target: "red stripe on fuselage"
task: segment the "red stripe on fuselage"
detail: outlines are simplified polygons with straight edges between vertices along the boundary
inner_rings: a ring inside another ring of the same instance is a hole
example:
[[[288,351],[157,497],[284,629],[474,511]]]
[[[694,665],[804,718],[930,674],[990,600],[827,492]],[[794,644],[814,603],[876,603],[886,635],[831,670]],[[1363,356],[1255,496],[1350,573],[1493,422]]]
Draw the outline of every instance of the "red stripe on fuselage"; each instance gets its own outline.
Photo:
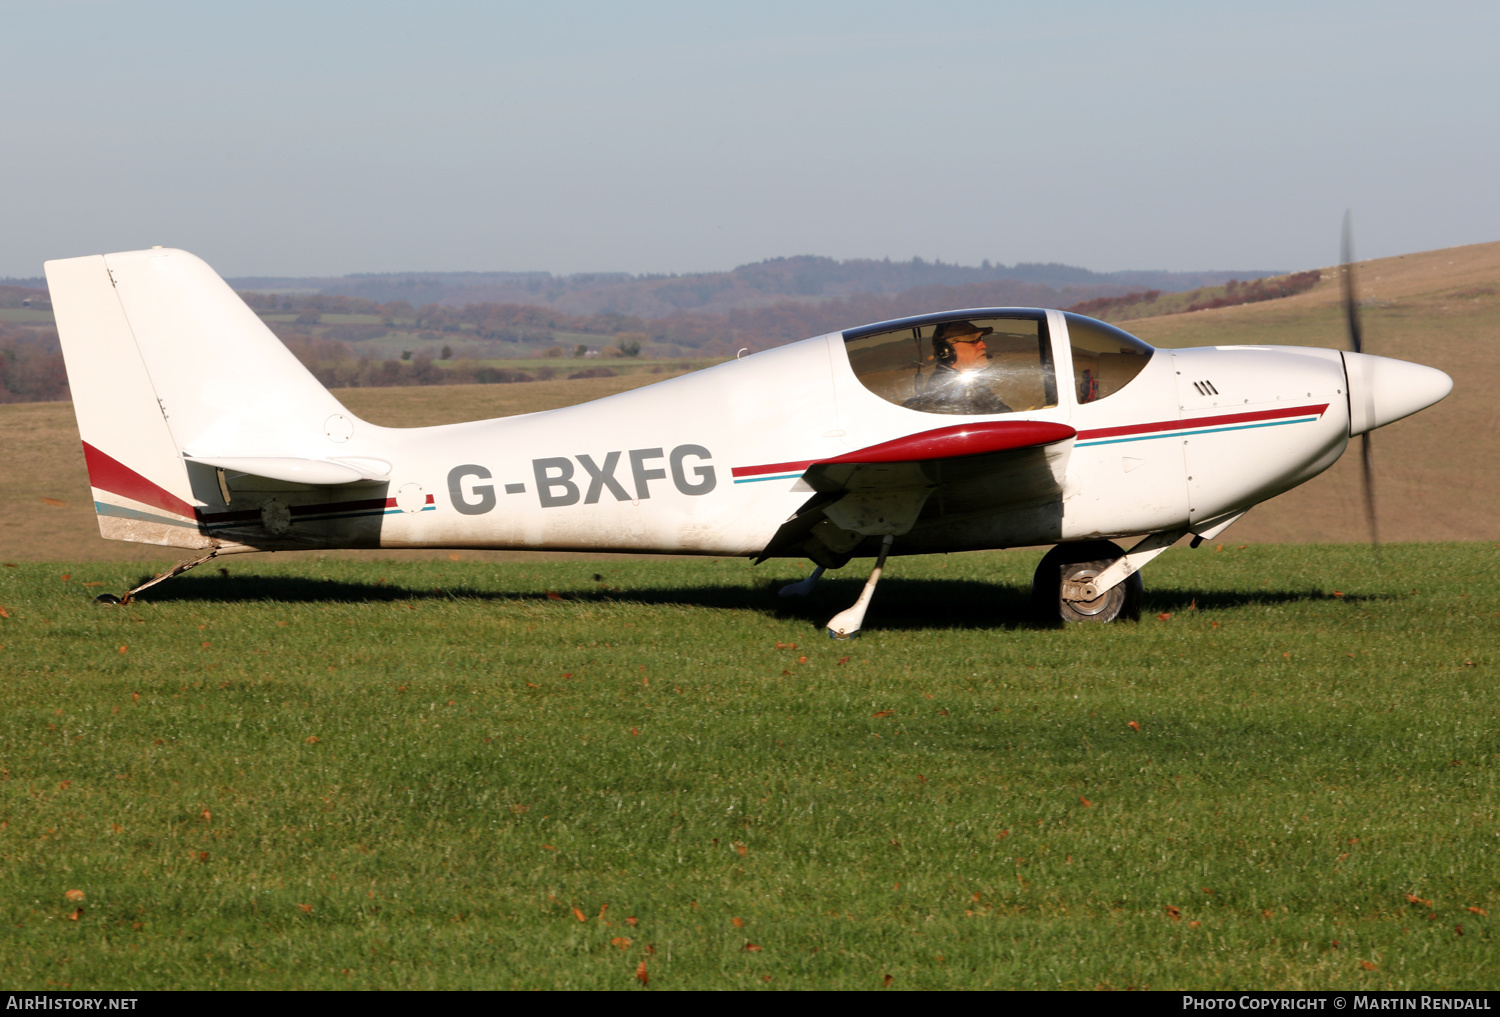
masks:
[[[1078,439],[1083,440],[1098,438],[1198,428],[1208,426],[1217,426],[1298,416],[1313,415],[1321,416],[1329,404],[1320,404],[1283,409],[1269,410],[1165,421],[1088,430],[1078,432]]]
[[[790,462],[744,467],[736,467],[731,470],[733,477],[745,477],[779,473],[802,472],[817,460]]]
[[[91,487],[125,497],[184,517],[195,518],[197,509],[113,458],[84,441],[83,446]]]

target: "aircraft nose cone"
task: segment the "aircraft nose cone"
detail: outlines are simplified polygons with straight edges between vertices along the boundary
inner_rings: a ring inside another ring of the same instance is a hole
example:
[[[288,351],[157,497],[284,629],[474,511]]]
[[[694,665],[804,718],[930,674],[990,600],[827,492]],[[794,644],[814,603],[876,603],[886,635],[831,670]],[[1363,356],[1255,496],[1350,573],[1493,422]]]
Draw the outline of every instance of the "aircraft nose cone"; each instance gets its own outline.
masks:
[[[1351,437],[1396,421],[1436,403],[1448,395],[1452,388],[1452,379],[1443,371],[1417,364],[1371,355],[1345,352],[1343,356],[1349,393]]]

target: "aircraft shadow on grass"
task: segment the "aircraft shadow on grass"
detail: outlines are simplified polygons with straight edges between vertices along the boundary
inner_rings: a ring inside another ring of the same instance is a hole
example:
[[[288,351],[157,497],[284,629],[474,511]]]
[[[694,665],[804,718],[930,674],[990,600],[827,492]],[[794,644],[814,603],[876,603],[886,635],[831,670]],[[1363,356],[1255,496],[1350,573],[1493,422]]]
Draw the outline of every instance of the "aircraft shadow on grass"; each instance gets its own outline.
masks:
[[[484,589],[462,586],[418,588],[396,584],[240,574],[232,577],[186,576],[142,594],[141,600],[159,603],[408,603],[446,601],[530,602],[615,603],[751,611],[822,628],[831,615],[854,601],[863,583],[857,578],[824,580],[807,598],[778,598],[777,591],[787,577],[746,585],[689,585],[631,588],[608,586],[548,592]],[[903,579],[892,576],[883,582],[871,610],[880,628],[896,630],[1030,629],[1058,627],[1034,618],[1028,588],[964,579]],[[1350,604],[1384,598],[1301,590],[1217,591],[1171,587],[1145,591],[1142,616],[1191,610],[1210,611],[1322,601]]]

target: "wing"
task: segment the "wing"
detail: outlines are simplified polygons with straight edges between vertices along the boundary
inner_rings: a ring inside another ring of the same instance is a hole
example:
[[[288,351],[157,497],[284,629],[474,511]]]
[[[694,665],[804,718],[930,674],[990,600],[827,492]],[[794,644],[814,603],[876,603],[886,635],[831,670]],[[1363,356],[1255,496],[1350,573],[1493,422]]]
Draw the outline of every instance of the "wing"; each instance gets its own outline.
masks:
[[[993,421],[950,426],[914,434],[809,465],[802,477],[816,492],[774,535],[755,560],[792,554],[806,555],[821,564],[842,563],[866,537],[885,534],[900,535],[910,531],[934,494],[940,495],[938,517],[965,516],[1060,496],[1066,464],[1076,432],[1066,425],[1043,421]]]

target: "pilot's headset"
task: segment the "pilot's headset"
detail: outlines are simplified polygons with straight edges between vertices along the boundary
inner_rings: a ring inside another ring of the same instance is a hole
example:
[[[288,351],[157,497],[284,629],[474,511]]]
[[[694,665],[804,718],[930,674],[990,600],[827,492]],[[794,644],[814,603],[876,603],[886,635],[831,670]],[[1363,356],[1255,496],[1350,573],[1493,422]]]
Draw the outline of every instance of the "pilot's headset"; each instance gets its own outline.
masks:
[[[969,321],[949,321],[938,325],[932,338],[933,355],[938,363],[950,367],[956,362],[957,357],[951,340],[974,336],[983,337],[992,333],[994,328],[977,326]]]

